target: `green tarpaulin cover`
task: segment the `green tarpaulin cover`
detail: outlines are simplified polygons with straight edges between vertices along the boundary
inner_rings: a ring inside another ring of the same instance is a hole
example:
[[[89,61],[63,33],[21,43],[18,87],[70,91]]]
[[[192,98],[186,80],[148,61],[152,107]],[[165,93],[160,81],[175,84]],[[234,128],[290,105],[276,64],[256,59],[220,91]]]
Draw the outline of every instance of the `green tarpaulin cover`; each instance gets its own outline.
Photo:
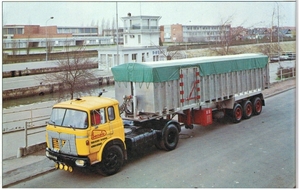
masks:
[[[116,82],[162,82],[179,79],[179,73],[181,68],[192,67],[199,67],[200,75],[203,76],[215,74],[219,74],[232,72],[259,68],[263,68],[267,65],[268,61],[268,56],[261,54],[241,54],[239,55],[219,56],[203,57],[186,59],[165,61],[155,62],[131,63],[127,63],[119,65],[112,68],[113,77]]]

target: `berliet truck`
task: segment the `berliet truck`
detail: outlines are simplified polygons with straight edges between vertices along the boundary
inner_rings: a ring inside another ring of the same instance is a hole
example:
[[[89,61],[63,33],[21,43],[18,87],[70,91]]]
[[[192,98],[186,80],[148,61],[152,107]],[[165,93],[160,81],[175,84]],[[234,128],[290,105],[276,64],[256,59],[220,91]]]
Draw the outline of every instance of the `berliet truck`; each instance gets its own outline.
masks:
[[[51,116],[46,128],[46,156],[55,162],[56,168],[72,172],[75,167],[91,168],[98,173],[105,175],[112,175],[119,171],[127,158],[127,153],[131,151],[137,151],[153,145],[162,150],[170,151],[175,149],[179,140],[179,135],[182,127],[191,129],[195,126],[207,126],[212,124],[213,120],[225,117],[230,117],[233,123],[237,123],[244,119],[260,114],[265,103],[262,91],[269,87],[268,56],[260,54],[241,54],[239,55],[203,57],[187,59],[154,62],[126,63],[113,67],[112,71],[115,83],[115,98],[109,98],[102,95],[96,96],[81,97],[54,105],[52,111]]]

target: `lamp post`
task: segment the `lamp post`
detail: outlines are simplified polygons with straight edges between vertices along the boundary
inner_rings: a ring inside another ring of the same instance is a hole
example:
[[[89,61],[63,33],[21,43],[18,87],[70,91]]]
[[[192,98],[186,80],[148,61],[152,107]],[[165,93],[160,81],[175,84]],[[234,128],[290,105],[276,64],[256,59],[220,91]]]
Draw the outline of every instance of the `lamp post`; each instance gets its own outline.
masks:
[[[278,60],[279,66],[281,69],[280,58],[280,43],[279,30],[280,32],[279,23],[279,6],[277,2],[275,3],[277,3],[278,17],[278,24],[277,31],[278,45]]]
[[[116,41],[117,45],[117,65],[119,65],[119,39],[118,26],[119,28],[118,23],[118,2],[116,2],[116,26],[117,24],[116,28],[116,32],[117,36],[115,37],[117,37]]]
[[[48,49],[47,36],[48,36],[47,29],[47,23],[49,20],[54,19],[54,17],[50,17],[46,22],[46,62],[48,59]]]

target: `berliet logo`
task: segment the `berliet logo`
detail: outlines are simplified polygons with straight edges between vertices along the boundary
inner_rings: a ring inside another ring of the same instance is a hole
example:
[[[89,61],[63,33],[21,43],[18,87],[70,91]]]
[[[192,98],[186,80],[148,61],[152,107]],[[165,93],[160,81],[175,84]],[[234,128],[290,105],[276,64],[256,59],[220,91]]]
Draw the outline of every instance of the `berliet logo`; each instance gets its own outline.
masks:
[[[107,132],[104,130],[94,130],[92,133],[91,139],[93,140],[98,138],[103,137],[107,135]]]

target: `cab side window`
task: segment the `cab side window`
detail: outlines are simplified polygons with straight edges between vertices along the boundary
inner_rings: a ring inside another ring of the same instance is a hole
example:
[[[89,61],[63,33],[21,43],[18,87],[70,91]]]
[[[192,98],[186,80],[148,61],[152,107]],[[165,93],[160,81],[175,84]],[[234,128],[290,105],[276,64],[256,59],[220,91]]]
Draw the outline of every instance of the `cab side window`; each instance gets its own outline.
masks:
[[[105,111],[104,108],[102,108],[98,110],[93,110],[91,113],[91,122],[93,126],[96,125],[97,125],[101,124],[106,123]]]
[[[111,105],[109,108],[108,106],[108,119],[111,121],[115,119],[115,114],[114,109]]]

